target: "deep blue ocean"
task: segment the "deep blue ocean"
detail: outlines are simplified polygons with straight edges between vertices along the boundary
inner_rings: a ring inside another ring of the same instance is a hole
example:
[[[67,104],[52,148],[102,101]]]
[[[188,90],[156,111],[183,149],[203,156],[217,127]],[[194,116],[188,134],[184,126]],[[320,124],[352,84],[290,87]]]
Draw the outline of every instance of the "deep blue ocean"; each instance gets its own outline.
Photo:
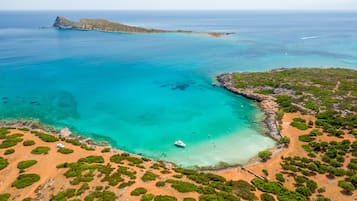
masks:
[[[232,94],[219,87],[213,86],[215,74],[231,71],[264,71],[281,67],[344,67],[357,69],[357,12],[313,11],[142,11],[0,11],[0,119],[17,119],[22,118],[37,119],[44,123],[58,128],[69,127],[72,131],[102,141],[107,141],[115,147],[144,156],[172,161],[184,166],[208,166],[217,165],[221,162],[232,164],[245,163],[258,152],[274,146],[274,141],[264,135],[265,129],[261,123],[262,115],[254,102]],[[178,34],[126,34],[85,31],[58,30],[50,28],[57,14],[75,20],[82,18],[103,18],[113,21],[144,27],[176,30],[211,31],[233,32],[236,33],[219,39],[200,35]],[[177,148],[172,144],[178,139],[183,140],[188,146],[184,149]]]

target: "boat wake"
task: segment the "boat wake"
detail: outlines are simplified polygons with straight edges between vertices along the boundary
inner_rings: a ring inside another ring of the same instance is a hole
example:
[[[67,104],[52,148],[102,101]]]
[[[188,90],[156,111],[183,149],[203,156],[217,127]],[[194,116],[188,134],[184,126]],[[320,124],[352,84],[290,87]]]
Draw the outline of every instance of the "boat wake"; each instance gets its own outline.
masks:
[[[303,40],[316,39],[321,37],[319,36],[304,36],[306,37],[302,37],[299,39]]]

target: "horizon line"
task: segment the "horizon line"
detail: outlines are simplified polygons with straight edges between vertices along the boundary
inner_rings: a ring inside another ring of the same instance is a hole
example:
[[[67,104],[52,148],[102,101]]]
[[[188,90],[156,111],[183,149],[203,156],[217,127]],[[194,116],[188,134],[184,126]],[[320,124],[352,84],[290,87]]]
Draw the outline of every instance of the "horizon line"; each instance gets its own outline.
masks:
[[[112,8],[104,9],[57,9],[49,8],[47,9],[0,9],[0,11],[357,11],[357,8],[338,8],[334,9],[328,8],[303,8],[295,9],[291,8],[273,9],[251,9],[247,8],[233,9],[110,9]]]

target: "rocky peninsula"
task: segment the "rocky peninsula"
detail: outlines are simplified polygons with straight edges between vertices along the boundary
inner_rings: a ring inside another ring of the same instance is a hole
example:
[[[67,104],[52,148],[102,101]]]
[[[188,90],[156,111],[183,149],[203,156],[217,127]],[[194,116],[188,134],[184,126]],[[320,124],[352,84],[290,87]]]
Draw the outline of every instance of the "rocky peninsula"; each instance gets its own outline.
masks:
[[[239,89],[234,86],[233,74],[231,73],[225,73],[217,76],[217,80],[223,87],[232,92],[239,95],[243,96],[247,98],[258,102],[259,106],[265,114],[266,116],[264,122],[266,123],[267,127],[269,130],[269,136],[276,140],[279,140],[282,136],[282,135],[279,130],[278,124],[277,123],[276,112],[278,111],[279,107],[276,103],[274,97],[266,95],[255,93],[254,90],[250,89]]]
[[[172,30],[152,29],[142,28],[144,27],[131,26],[120,23],[113,22],[103,19],[81,19],[77,22],[69,19],[62,16],[57,16],[53,25],[53,27],[60,29],[80,30],[91,31],[113,32],[124,33],[175,33],[196,34],[207,35],[213,37],[222,37],[222,36],[231,34],[233,33],[215,32],[196,32],[185,30]]]

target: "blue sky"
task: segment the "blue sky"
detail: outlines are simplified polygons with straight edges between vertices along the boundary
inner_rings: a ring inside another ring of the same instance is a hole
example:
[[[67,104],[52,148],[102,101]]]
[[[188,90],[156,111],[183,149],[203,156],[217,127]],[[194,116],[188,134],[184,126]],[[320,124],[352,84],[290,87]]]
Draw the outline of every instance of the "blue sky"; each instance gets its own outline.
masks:
[[[268,9],[357,9],[357,0],[0,0],[0,10],[36,10],[59,9],[63,10],[72,9],[97,9],[95,10],[104,9],[120,10],[127,9],[152,9],[156,10],[165,9],[192,9],[196,10],[203,9]]]

